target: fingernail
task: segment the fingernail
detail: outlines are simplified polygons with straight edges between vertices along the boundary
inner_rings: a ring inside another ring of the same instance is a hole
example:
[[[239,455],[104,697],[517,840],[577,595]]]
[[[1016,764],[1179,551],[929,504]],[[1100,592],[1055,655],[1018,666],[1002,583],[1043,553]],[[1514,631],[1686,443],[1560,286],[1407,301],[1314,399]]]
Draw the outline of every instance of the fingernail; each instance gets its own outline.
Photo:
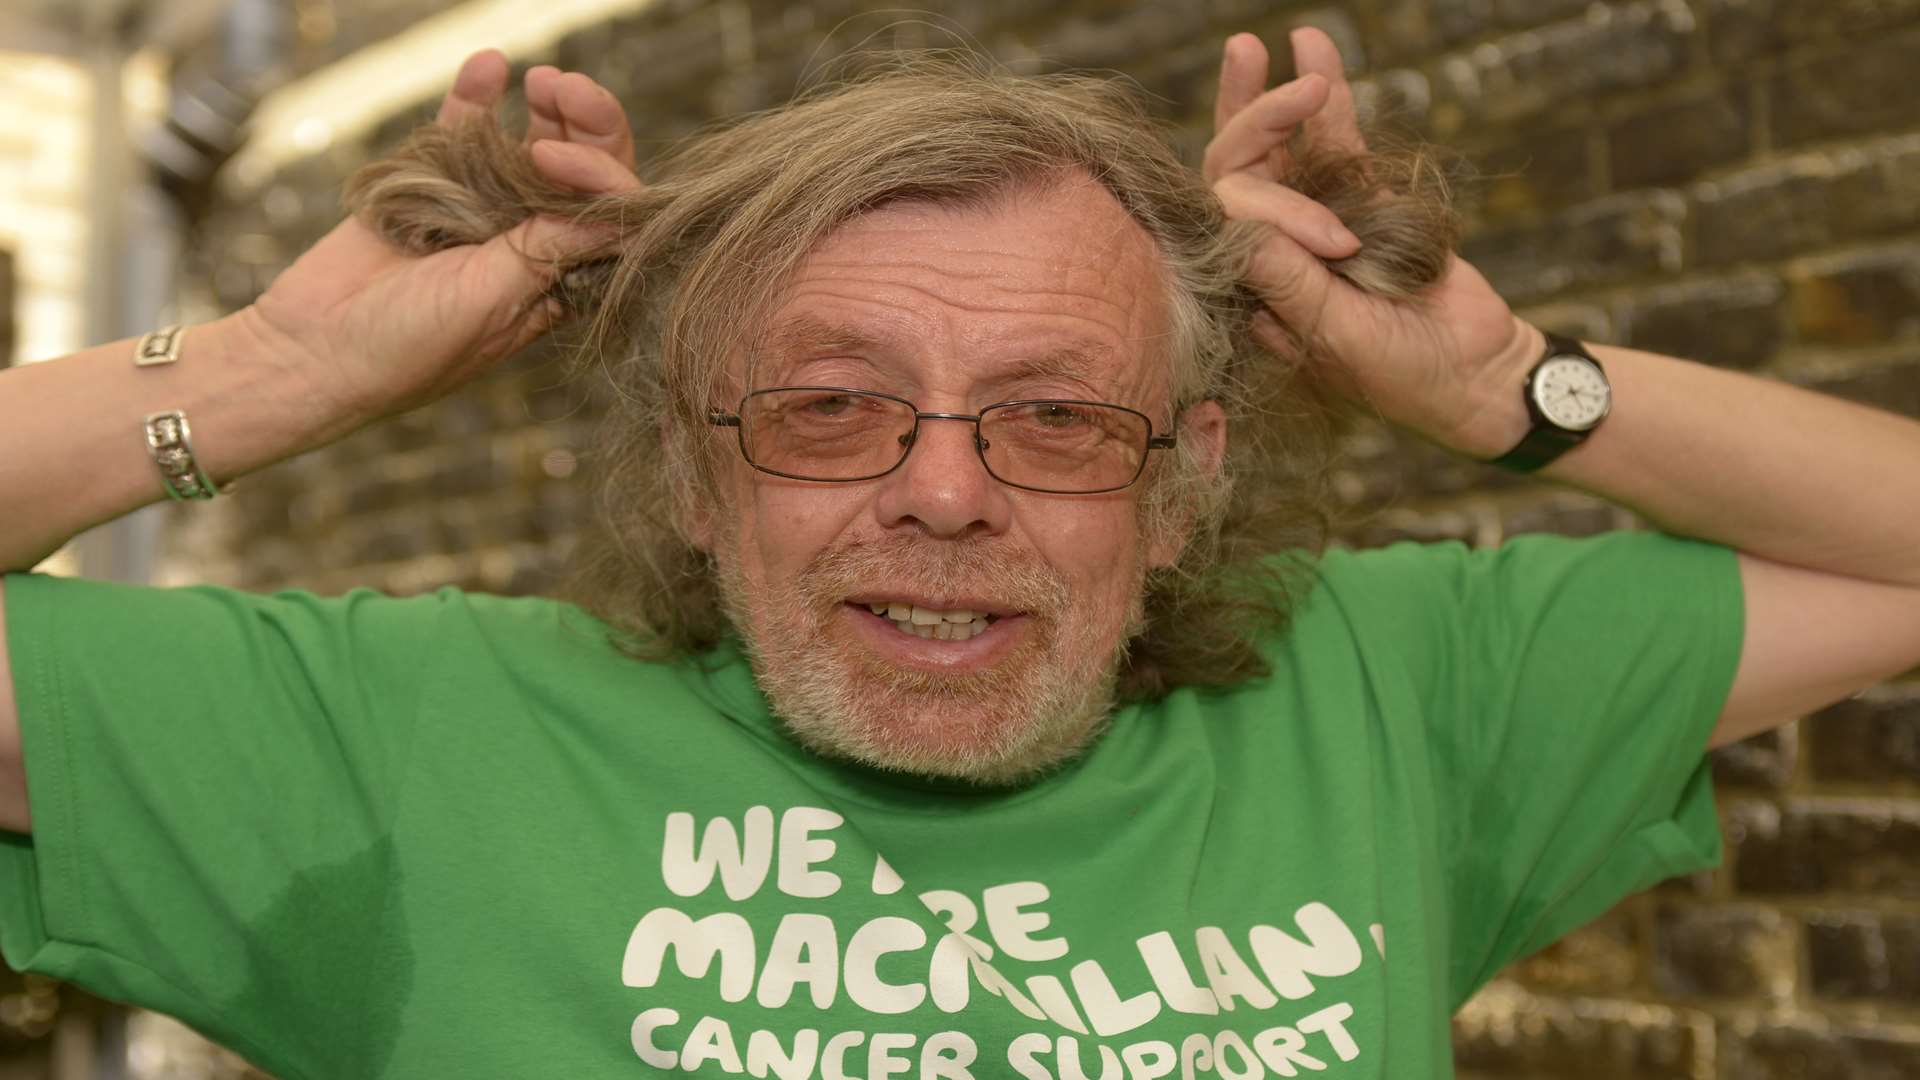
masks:
[[[1358,236],[1349,229],[1341,225],[1333,225],[1328,228],[1327,237],[1334,246],[1357,248],[1363,246],[1362,242]]]

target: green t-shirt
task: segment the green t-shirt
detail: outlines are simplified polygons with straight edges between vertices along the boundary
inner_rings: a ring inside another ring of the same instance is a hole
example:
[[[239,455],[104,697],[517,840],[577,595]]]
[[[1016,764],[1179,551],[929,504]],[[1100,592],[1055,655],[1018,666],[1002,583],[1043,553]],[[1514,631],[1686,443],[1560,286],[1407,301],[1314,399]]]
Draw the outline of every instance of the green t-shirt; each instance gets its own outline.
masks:
[[[1660,878],[1714,863],[1720,842],[1701,750],[1731,682],[1743,633],[1739,579],[1729,550],[1646,533],[1591,539],[1527,538],[1481,553],[1446,544],[1327,554],[1292,634],[1270,644],[1270,678],[1122,709],[1094,748],[1060,773],[1018,790],[983,793],[838,765],[799,751],[779,732],[738,655],[725,649],[698,666],[636,663],[610,648],[598,623],[556,602],[443,592],[409,599],[154,589],[16,575],[7,579],[8,634],[28,765],[34,836],[0,839],[0,944],[9,963],[179,1016],[284,1078],[611,1077],[667,1071],[791,1078],[1108,1077],[1449,1076],[1449,1013],[1496,970]]]

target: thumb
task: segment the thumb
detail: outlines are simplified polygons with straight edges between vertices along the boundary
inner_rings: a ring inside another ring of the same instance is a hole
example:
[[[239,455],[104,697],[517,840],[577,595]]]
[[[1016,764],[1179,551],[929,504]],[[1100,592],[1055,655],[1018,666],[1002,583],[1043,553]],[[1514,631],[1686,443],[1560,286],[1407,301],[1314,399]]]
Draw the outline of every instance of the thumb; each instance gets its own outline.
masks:
[[[503,303],[527,303],[553,287],[563,273],[594,257],[605,245],[605,229],[581,225],[550,217],[534,216],[481,244],[475,254],[483,266],[491,297]]]

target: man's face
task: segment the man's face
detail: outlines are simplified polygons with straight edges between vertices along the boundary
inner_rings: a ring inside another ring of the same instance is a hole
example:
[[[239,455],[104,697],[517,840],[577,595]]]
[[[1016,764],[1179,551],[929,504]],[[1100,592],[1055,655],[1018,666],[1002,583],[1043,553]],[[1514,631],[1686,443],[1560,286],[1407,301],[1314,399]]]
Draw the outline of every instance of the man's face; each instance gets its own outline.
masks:
[[[762,689],[798,738],[818,750],[904,771],[993,781],[1017,778],[1070,756],[1094,734],[1109,709],[1119,651],[1138,626],[1145,569],[1172,553],[1149,550],[1136,515],[1141,486],[1095,495],[1042,494],[1006,486],[987,474],[967,422],[924,420],[905,464],[877,480],[831,484],[784,479],[758,472],[730,453],[719,510],[706,529],[730,614],[745,636]],[[736,391],[792,384],[872,389],[908,399],[921,411],[973,414],[996,402],[1038,398],[1093,400],[1128,405],[1167,427],[1166,313],[1158,256],[1150,240],[1103,188],[1084,178],[1011,190],[981,209],[899,202],[864,214],[837,230],[804,261],[769,321],[762,345],[735,364]],[[915,615],[950,623],[930,639],[911,627]]]

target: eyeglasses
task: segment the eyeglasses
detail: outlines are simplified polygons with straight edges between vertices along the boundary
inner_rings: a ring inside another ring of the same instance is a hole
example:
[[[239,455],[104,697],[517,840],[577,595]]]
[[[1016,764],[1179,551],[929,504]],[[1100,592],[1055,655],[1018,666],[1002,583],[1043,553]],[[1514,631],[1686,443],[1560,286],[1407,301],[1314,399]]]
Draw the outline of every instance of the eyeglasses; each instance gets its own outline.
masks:
[[[736,428],[741,454],[752,468],[775,476],[818,482],[852,482],[879,478],[897,469],[911,452],[922,420],[952,420],[973,423],[975,447],[989,475],[1008,486],[1053,494],[1095,494],[1127,488],[1143,473],[1148,451],[1174,447],[1175,434],[1154,435],[1152,419],[1138,411],[1114,404],[1075,400],[1022,400],[989,405],[976,414],[923,412],[907,399],[877,392],[830,386],[787,386],[748,392],[734,412],[709,409],[710,424]]]

